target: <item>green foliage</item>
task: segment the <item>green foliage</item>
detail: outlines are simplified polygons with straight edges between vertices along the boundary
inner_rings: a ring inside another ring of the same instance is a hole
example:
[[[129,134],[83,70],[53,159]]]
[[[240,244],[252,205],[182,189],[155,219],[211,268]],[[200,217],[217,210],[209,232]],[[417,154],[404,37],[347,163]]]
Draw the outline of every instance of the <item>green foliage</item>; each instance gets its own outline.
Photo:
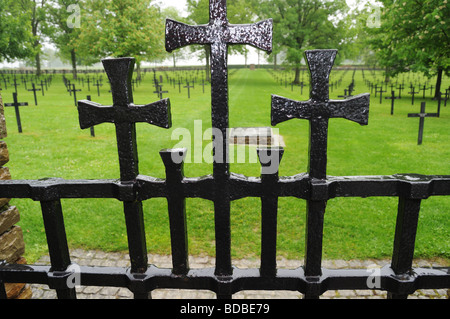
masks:
[[[423,72],[429,76],[436,74],[440,69],[448,73],[450,69],[450,7],[447,0],[404,0],[400,1],[384,0],[382,2],[384,7],[381,18],[381,28],[372,30],[372,45],[376,52],[380,64],[387,68],[388,75],[393,75],[410,70]]]
[[[54,0],[51,2],[46,4],[45,9],[46,13],[44,26],[43,27],[43,31],[51,40],[56,46],[60,52],[61,57],[65,58],[66,60],[70,60],[71,56],[71,52],[77,48],[75,41],[79,35],[79,28],[70,24],[71,16],[74,15],[73,11],[69,11],[68,8],[72,5],[81,5],[81,0]]]
[[[287,62],[292,65],[296,66],[296,74],[295,83],[299,84],[299,68],[303,59],[303,53],[305,49],[339,49],[345,34],[345,20],[340,19],[348,8],[344,0],[335,1],[313,0],[304,1],[302,0],[263,0],[258,9],[258,14],[265,17],[270,17],[274,19],[274,30],[273,39],[274,53],[285,52]]]
[[[28,21],[28,17],[21,9],[17,2],[12,0],[2,0],[0,3],[0,61],[5,60],[10,61],[16,59],[22,59],[31,56],[33,53],[31,43],[32,39],[31,30],[31,25]]]
[[[80,54],[102,58],[107,56],[118,57],[135,57],[138,63],[144,60],[153,60],[162,56],[164,48],[164,22],[159,12],[158,8],[153,5],[147,0],[86,0],[83,15],[83,20],[81,24],[81,33],[77,40],[78,52]]]

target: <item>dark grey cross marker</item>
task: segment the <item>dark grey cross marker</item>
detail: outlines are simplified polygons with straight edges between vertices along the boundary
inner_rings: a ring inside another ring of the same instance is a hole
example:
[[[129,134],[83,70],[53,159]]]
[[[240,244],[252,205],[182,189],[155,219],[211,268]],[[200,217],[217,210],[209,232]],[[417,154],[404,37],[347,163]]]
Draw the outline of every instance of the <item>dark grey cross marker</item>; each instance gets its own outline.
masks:
[[[426,83],[425,85],[422,86],[424,87],[421,87],[418,89],[423,91],[423,99],[425,99],[425,96],[426,90],[430,89],[426,87]]]
[[[418,145],[421,145],[423,140],[424,122],[425,118],[428,117],[438,117],[438,114],[436,113],[427,113],[425,112],[426,104],[427,103],[423,102],[421,104],[421,109],[420,113],[412,113],[408,114],[408,117],[418,117],[420,118],[419,123],[418,143]]]
[[[183,87],[186,88],[187,88],[188,92],[188,97],[190,100],[190,88],[194,88],[194,86],[191,86],[189,82],[187,82],[186,86]]]
[[[417,91],[415,91],[415,88],[412,84],[411,86],[411,92],[407,92],[410,94],[412,94],[412,105],[414,105],[414,102],[415,94],[420,93]]]
[[[100,86],[104,85],[103,84],[99,82],[98,78],[96,81],[97,82],[92,85],[97,86],[98,97],[99,95],[100,97]]]
[[[380,104],[382,104],[382,94],[388,91],[383,90],[382,84],[377,92],[376,90],[376,93],[380,93]]]
[[[238,25],[231,25],[228,21],[226,0],[210,0],[209,24],[204,25],[192,26],[169,19],[166,22],[166,49],[169,53],[178,48],[193,44],[210,45],[211,49],[211,88],[212,126],[215,131],[220,131],[221,136],[215,136],[213,143],[213,173],[215,184],[216,196],[214,200],[216,233],[216,276],[228,276],[232,274],[231,257],[230,252],[231,248],[230,227],[230,201],[228,181],[230,176],[228,158],[228,145],[227,130],[229,126],[228,103],[228,71],[227,67],[228,45],[241,44],[248,44],[270,53],[272,49],[272,23],[271,19],[252,24]]]
[[[163,98],[163,94],[166,93],[170,93],[167,91],[163,91],[162,89],[162,85],[159,85],[157,90],[152,93],[157,93],[158,97],[162,100]]]
[[[390,99],[391,101],[391,115],[395,114],[394,113],[394,102],[396,99],[400,99],[400,97],[396,97],[395,95],[395,91],[392,90],[391,92],[391,96],[389,97],[385,97],[385,99]]]
[[[36,91],[41,91],[41,89],[38,89],[36,88],[34,83],[32,83],[32,89],[28,89],[28,91],[33,91],[35,103],[36,107],[38,105]]]
[[[136,135],[136,122],[144,122],[164,128],[171,128],[170,102],[167,98],[148,105],[134,105],[131,84],[135,62],[135,58],[119,58],[117,59],[103,59],[102,63],[110,81],[113,101],[113,106],[105,106],[85,100],[78,102],[80,128],[85,129],[106,122],[115,123],[119,158],[120,181],[125,184],[135,181],[139,174]],[[147,249],[146,245],[145,232],[142,227],[143,223],[143,214],[142,201],[123,201],[128,238],[128,242],[131,265],[131,272],[141,273],[146,271],[148,267]]]
[[[88,91],[90,91],[90,83],[91,81],[89,75],[88,75],[86,79],[88,86]]]
[[[45,85],[43,80],[40,81],[41,88],[42,96],[45,96],[44,89],[44,85]]]
[[[308,171],[311,182],[320,183],[326,181],[327,155],[327,146],[328,126],[330,118],[344,118],[363,125],[368,125],[370,94],[364,94],[358,95],[345,100],[329,100],[329,77],[338,50],[314,50],[304,52],[309,66],[310,74],[310,99],[306,101],[296,101],[272,94],[272,101],[271,122],[273,126],[294,118],[305,119],[309,120],[309,126],[310,138]],[[321,276],[323,220],[327,200],[307,200],[307,223],[305,265],[305,276]]]
[[[397,87],[397,88],[399,91],[399,99],[401,99],[401,93],[404,88],[404,85],[402,84]]]
[[[13,94],[13,103],[5,103],[4,106],[7,107],[14,107],[15,109],[16,119],[18,127],[18,132],[21,133],[22,133],[22,128],[20,115],[19,108],[21,106],[28,106],[28,103],[26,102],[18,102],[17,94],[15,91]]]
[[[80,89],[77,90],[75,87],[75,84],[72,84],[71,87],[70,91],[73,92],[75,106],[77,106],[77,101],[76,92],[78,92],[82,90]]]
[[[17,83],[17,80],[15,76],[14,77],[14,84],[13,84],[15,88],[15,93],[17,93],[17,86],[19,86],[21,85]]]

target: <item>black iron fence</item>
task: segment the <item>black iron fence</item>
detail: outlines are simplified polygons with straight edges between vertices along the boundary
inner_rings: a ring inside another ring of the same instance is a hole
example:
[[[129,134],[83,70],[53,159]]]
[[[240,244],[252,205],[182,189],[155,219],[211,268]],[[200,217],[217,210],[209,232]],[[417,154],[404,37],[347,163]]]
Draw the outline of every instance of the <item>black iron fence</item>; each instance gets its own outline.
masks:
[[[169,52],[184,45],[197,44],[211,45],[212,126],[220,133],[213,140],[214,157],[213,174],[205,177],[187,178],[183,175],[183,161],[186,149],[167,149],[160,152],[166,171],[166,179],[160,179],[139,174],[135,123],[144,122],[164,128],[171,127],[170,101],[166,99],[147,105],[133,105],[131,82],[134,65],[133,58],[107,59],[102,61],[111,84],[114,105],[104,106],[88,101],[79,101],[78,106],[81,129],[107,122],[113,123],[116,128],[120,168],[120,180],[71,180],[57,179],[0,181],[0,198],[29,198],[40,202],[51,261],[51,266],[5,264],[0,262],[0,297],[6,298],[3,282],[20,282],[45,284],[56,290],[59,298],[76,298],[76,289],[70,285],[76,275],[81,286],[103,286],[126,287],[134,293],[135,298],[149,298],[153,289],[167,288],[212,290],[220,298],[231,298],[234,293],[244,290],[288,290],[302,292],[306,298],[317,298],[327,290],[372,289],[388,291],[388,298],[405,298],[418,289],[439,288],[450,288],[450,268],[412,268],[416,232],[421,202],[432,196],[450,196],[450,176],[396,175],[388,176],[335,177],[326,175],[328,122],[330,118],[344,118],[364,125],[368,125],[369,107],[369,95],[365,94],[338,101],[328,99],[328,79],[337,52],[333,50],[313,50],[305,53],[311,75],[310,100],[303,102],[272,96],[272,125],[294,118],[310,120],[310,149],[308,171],[294,176],[278,177],[278,169],[283,153],[283,148],[258,149],[258,155],[262,168],[260,177],[248,177],[230,173],[227,157],[228,99],[227,46],[233,44],[249,44],[266,51],[271,52],[272,21],[268,20],[250,25],[230,25],[226,19],[226,0],[210,0],[210,24],[202,26],[190,26],[170,20],[166,23],[166,48]],[[322,267],[322,240],[326,205],[328,200],[337,197],[368,197],[387,196],[399,198],[392,263],[377,271],[377,285],[369,285],[374,275],[366,269],[327,269]],[[74,266],[70,258],[65,230],[61,198],[115,198],[123,203],[131,264],[130,268]],[[231,262],[230,202],[246,197],[260,197],[262,203],[261,264],[259,269],[237,269]],[[294,269],[276,269],[277,214],[278,198],[289,196],[307,200],[305,250],[304,266]],[[188,240],[185,203],[185,198],[200,198],[214,202],[216,262],[214,268],[190,269],[188,261]],[[167,198],[171,238],[172,269],[164,269],[148,264],[142,205],[143,200],[158,198]]]

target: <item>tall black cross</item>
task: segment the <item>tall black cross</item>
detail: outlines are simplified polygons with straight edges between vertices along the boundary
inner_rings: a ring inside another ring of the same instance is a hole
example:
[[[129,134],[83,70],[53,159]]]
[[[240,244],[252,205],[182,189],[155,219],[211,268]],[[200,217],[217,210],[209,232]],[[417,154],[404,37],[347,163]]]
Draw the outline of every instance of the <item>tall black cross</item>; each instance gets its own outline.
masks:
[[[380,104],[382,104],[382,94],[388,91],[383,90],[383,86],[381,84],[380,87],[378,91],[376,91],[376,93],[380,93]]]
[[[228,276],[232,274],[231,258],[230,251],[231,247],[230,230],[230,202],[228,181],[230,176],[228,158],[228,144],[227,129],[229,125],[228,102],[228,71],[227,67],[228,53],[228,45],[239,44],[248,44],[268,52],[272,52],[272,23],[271,19],[252,24],[234,25],[229,24],[227,17],[227,0],[210,0],[209,24],[204,25],[192,26],[168,19],[166,23],[166,49],[169,53],[178,48],[193,44],[210,45],[211,51],[211,88],[212,126],[216,131],[220,131],[221,136],[214,136],[213,143],[213,173],[215,184],[215,192],[216,196],[214,200],[216,233],[216,276]]]
[[[385,99],[390,99],[391,101],[391,115],[395,114],[394,113],[394,102],[396,99],[400,99],[400,97],[396,97],[395,95],[395,91],[393,89],[391,92],[391,96],[389,97],[385,97]]]
[[[38,105],[36,91],[41,91],[41,89],[37,89],[35,86],[35,83],[32,83],[32,89],[28,89],[28,91],[33,91],[35,103],[36,107]]]
[[[94,126],[91,126],[90,129],[91,137],[95,137],[95,130]],[[89,101],[91,101],[91,96],[89,95],[87,95],[86,99]]]
[[[296,118],[309,120],[309,132],[310,138],[308,171],[311,182],[321,183],[326,181],[328,124],[330,118],[344,118],[366,126],[368,122],[370,94],[363,94],[344,100],[329,100],[329,77],[338,50],[314,50],[305,52],[310,72],[310,99],[306,101],[297,101],[278,96],[272,94],[272,101],[271,122],[273,126],[285,121]],[[326,200],[318,199],[307,201],[307,223],[305,265],[305,276],[321,276],[321,271],[323,221],[326,204]]]
[[[425,118],[428,117],[438,117],[438,114],[436,113],[427,113],[425,112],[426,104],[427,103],[423,102],[421,104],[421,109],[420,113],[412,113],[408,114],[408,117],[418,117],[420,118],[419,123],[418,143],[418,145],[421,145],[423,140],[424,122]]]
[[[43,80],[40,81],[41,88],[42,96],[45,96],[44,89],[44,85],[45,85]]]
[[[17,93],[17,86],[19,86],[21,85],[17,83],[17,80],[15,75],[14,77],[14,81],[13,79],[14,84],[13,84],[15,89],[15,93]]]
[[[188,97],[190,100],[190,88],[194,88],[194,86],[191,86],[189,80],[186,85],[187,86],[182,87],[185,88],[187,88],[188,92]]]
[[[102,86],[102,82],[101,84],[98,79],[95,81],[97,82],[92,85],[97,86],[98,97],[99,95],[100,97],[100,86]]]
[[[424,87],[418,87],[420,88],[418,89],[423,91],[423,99],[425,99],[425,96],[426,90],[430,89],[426,87],[426,83],[425,85],[422,86]]]
[[[18,102],[17,94],[15,91],[13,94],[13,103],[5,103],[4,106],[7,107],[14,107],[15,109],[16,119],[18,127],[18,132],[21,133],[22,133],[22,128],[20,114],[19,107],[22,106],[28,106],[28,103],[26,102]]]
[[[415,87],[411,84],[411,92],[407,92],[412,95],[412,105],[414,105],[414,100],[415,94],[420,93],[417,91],[415,91]]]
[[[125,184],[136,180],[139,173],[136,137],[136,122],[144,122],[164,128],[171,127],[170,103],[168,99],[162,100],[146,105],[134,105],[131,84],[135,62],[135,58],[119,58],[117,59],[105,59],[101,61],[111,83],[113,106],[105,106],[86,100],[78,101],[78,107],[80,127],[84,129],[106,122],[115,123],[119,159],[120,181]],[[128,240],[131,263],[131,272],[146,272],[148,265],[145,233],[142,227],[143,221],[142,201],[123,201],[127,231],[129,235]]]
[[[77,101],[76,92],[78,92],[82,90],[80,89],[76,89],[75,84],[72,84],[71,87],[70,91],[73,92],[75,106],[77,106]]]
[[[396,88],[399,90],[399,99],[401,99],[401,93],[404,88],[404,86],[405,85],[401,84]]]
[[[162,100],[163,98],[163,94],[166,93],[170,93],[167,91],[163,91],[162,89],[162,85],[158,85],[158,87],[157,91],[152,92],[155,93],[157,93],[158,97]]]
[[[87,75],[86,82],[87,80],[88,87],[88,91],[90,91],[90,84],[91,80],[89,75]]]

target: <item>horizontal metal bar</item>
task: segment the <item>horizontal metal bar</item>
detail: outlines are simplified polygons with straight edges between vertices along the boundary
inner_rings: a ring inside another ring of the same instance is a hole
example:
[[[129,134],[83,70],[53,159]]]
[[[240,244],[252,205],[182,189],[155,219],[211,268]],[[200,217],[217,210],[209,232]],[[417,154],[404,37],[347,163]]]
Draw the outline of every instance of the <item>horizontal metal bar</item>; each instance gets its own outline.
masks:
[[[302,199],[323,200],[339,197],[366,197],[389,196],[396,197],[401,196],[414,199],[423,199],[433,196],[443,196],[450,195],[450,175],[417,175],[413,174],[405,175],[379,176],[346,176],[340,177],[328,176],[326,180],[311,180],[306,173],[293,176],[280,178],[273,195],[280,197],[294,197]],[[46,201],[64,198],[112,198],[125,201],[143,200],[160,197],[168,197],[168,192],[165,180],[147,176],[139,175],[135,181],[125,183],[118,180],[68,180],[57,178],[37,180],[0,180],[0,198],[28,198],[38,201]],[[264,196],[260,177],[249,177],[232,173],[230,177],[230,200],[236,200],[247,197],[259,197]],[[213,201],[213,177],[209,175],[196,178],[183,178],[182,182],[183,190],[182,196],[189,198],[201,198]]]
[[[232,294],[245,290],[282,290],[297,291],[304,294],[313,294],[320,295],[329,290],[381,290],[399,294],[411,294],[420,289],[441,289],[450,288],[450,268],[413,268],[410,276],[396,276],[390,265],[375,270],[373,269],[332,269],[322,268],[322,276],[313,278],[305,276],[303,268],[291,269],[278,269],[275,277],[260,276],[260,269],[241,269],[234,267],[232,276],[224,278],[214,274],[215,268],[190,269],[186,275],[174,275],[171,269],[162,269],[151,264],[145,273],[130,273],[129,268],[111,267],[99,267],[79,266],[80,286],[105,286],[129,288],[133,293],[145,293],[157,289],[195,289],[210,290],[216,293],[227,293]],[[68,276],[74,272],[52,272],[50,266],[23,265],[9,265],[0,266],[0,274],[5,282],[16,282],[45,284],[54,289],[64,287]],[[369,282],[374,284],[369,286]]]

